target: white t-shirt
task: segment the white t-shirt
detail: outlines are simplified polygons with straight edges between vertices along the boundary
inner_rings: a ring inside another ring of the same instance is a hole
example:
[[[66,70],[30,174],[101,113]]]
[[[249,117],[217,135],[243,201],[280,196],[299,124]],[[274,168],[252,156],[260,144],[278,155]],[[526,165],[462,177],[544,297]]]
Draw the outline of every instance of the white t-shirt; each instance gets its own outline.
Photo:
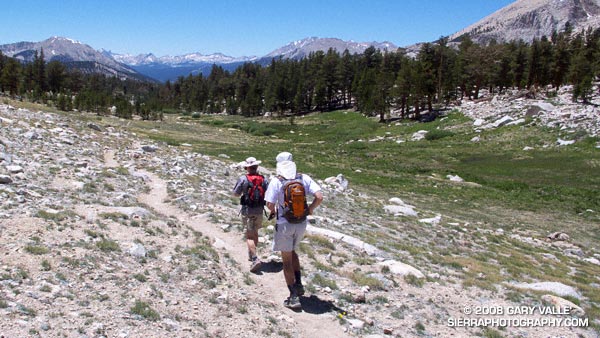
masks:
[[[265,194],[265,201],[276,205],[278,215],[282,215],[283,215],[284,195],[283,192],[283,184],[278,177],[271,178],[268,188]],[[321,187],[308,175],[302,174],[302,183],[307,194],[308,195],[313,195],[317,192],[321,191]],[[288,223],[286,219],[282,216],[277,218],[277,224]]]

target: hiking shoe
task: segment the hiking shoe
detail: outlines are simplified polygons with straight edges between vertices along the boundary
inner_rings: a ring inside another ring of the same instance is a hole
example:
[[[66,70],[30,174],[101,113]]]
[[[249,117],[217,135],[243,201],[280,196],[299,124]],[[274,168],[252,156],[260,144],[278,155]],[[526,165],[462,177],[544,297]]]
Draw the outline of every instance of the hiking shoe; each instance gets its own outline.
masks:
[[[262,263],[260,259],[255,259],[252,263],[250,268],[250,272],[255,273],[259,271],[262,265]]]
[[[305,290],[303,285],[301,284],[294,284],[294,288],[297,295],[298,296],[303,296],[305,294]]]
[[[284,306],[286,307],[294,310],[301,309],[301,307],[302,307],[298,297],[293,295],[289,297],[284,301]]]

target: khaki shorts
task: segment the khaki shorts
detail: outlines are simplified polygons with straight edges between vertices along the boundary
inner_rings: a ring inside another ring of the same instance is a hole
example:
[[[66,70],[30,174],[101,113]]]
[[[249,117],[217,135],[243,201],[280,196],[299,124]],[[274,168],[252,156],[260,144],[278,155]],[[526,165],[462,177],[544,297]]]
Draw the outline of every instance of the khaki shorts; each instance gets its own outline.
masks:
[[[242,215],[242,223],[247,232],[251,232],[258,231],[262,226],[263,217],[261,213],[260,215]]]
[[[307,224],[306,222],[296,224],[291,224],[287,223],[279,224],[276,227],[277,229],[274,235],[273,247],[273,251],[278,251],[289,252],[297,250],[300,242],[303,238],[306,230]]]

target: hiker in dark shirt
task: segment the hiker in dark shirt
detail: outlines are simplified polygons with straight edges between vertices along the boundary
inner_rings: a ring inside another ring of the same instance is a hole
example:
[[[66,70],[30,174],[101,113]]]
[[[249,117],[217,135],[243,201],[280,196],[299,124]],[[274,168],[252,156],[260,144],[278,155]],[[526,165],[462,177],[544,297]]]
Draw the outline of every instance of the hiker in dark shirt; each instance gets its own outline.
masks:
[[[248,254],[251,265],[250,271],[255,273],[260,270],[262,263],[257,255],[258,237],[258,230],[262,227],[264,207],[264,194],[268,186],[268,180],[258,173],[258,167],[261,161],[257,161],[255,157],[249,157],[241,164],[247,171],[246,175],[240,176],[233,189],[233,196],[240,197],[241,211],[241,220],[246,232],[246,240],[248,248]]]

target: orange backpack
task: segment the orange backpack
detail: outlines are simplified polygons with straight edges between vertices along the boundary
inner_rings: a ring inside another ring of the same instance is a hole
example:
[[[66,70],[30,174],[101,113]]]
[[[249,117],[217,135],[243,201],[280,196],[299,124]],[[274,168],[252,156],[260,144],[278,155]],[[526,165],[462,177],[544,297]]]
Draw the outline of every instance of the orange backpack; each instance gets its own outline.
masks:
[[[306,194],[304,186],[302,182],[302,174],[298,173],[294,179],[286,180],[283,176],[278,176],[278,178],[283,184],[284,201],[283,210],[283,217],[290,223],[294,224],[303,222],[306,220],[309,213],[308,205],[306,199]]]

